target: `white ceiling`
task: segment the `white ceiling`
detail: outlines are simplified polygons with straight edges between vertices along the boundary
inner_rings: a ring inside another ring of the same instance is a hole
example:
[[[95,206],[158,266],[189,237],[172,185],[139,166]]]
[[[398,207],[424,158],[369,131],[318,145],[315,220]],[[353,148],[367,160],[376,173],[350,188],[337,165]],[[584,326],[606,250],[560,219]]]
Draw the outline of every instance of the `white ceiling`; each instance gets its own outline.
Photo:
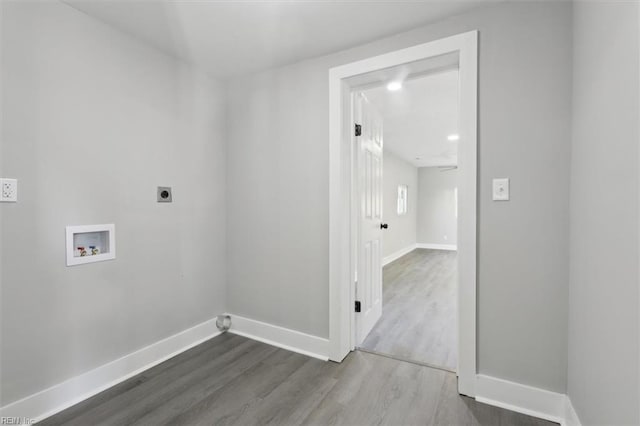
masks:
[[[294,0],[285,1],[155,0],[64,0],[68,4],[83,12],[144,40],[169,53],[201,67],[216,76],[223,78],[296,62],[304,59],[331,53],[381,38],[453,15],[503,0],[473,0],[467,1],[443,0],[401,1],[377,0]]]
[[[381,113],[384,121],[384,148],[404,160],[418,167],[449,166],[457,164],[457,142],[448,141],[447,136],[458,132],[458,71],[455,69],[405,81],[401,90],[390,92],[384,85],[364,91],[365,95]]]

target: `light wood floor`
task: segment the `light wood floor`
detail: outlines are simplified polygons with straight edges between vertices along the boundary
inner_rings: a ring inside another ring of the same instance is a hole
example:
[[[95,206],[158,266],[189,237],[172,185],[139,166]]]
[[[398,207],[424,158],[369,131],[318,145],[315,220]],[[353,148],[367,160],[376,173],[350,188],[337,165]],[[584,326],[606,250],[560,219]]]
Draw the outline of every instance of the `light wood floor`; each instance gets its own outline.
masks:
[[[383,306],[381,318],[361,346],[365,350],[440,367],[454,371],[457,365],[456,310],[456,251],[417,249],[383,267]]]
[[[341,363],[325,362],[227,333],[202,344],[58,414],[43,421],[43,425],[248,425],[369,425],[376,424],[399,425],[548,425],[552,423],[483,404],[457,394],[455,374],[358,351],[352,353]]]

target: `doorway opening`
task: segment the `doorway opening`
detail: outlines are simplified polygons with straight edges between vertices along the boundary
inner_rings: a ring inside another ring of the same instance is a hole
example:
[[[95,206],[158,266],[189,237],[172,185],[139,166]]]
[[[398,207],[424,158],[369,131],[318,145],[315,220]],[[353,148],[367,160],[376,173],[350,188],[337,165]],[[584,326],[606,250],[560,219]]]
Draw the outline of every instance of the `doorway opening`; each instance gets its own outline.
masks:
[[[405,76],[404,66],[395,67],[396,79],[386,84],[361,90],[356,87],[354,97],[355,119],[370,115],[369,122],[374,125],[374,140],[379,141],[381,158],[376,158],[376,151],[366,152],[364,160],[356,160],[354,167],[357,178],[354,183],[361,204],[357,256],[356,300],[361,304],[361,312],[355,314],[356,332],[356,347],[361,350],[454,372],[457,368],[457,337],[456,316],[457,294],[457,147],[459,139],[459,75],[457,63],[428,72]],[[368,132],[363,128],[356,142],[356,158],[371,148],[367,144]],[[369,220],[380,222],[379,241],[370,241],[371,235],[366,235]],[[378,266],[368,258],[374,257],[377,244],[381,247],[382,274],[378,278]],[[374,158],[372,172],[377,172],[377,161],[381,163],[381,176],[369,175],[368,157]],[[381,197],[381,218],[377,214],[377,197]],[[367,185],[367,179],[374,179],[373,185]],[[374,206],[371,218],[369,204]],[[364,268],[376,268],[369,272]],[[380,292],[382,297],[374,298]]]
[[[373,196],[382,192],[383,122],[376,118],[376,113],[360,108],[368,90],[398,82],[400,75],[405,85],[422,77],[456,69],[458,74],[459,106],[456,161],[457,169],[448,166],[449,172],[456,170],[457,178],[456,260],[457,268],[454,280],[456,290],[455,329],[457,353],[458,392],[465,395],[475,396],[476,370],[476,251],[477,89],[477,32],[473,31],[337,67],[330,70],[330,284],[330,359],[340,361],[360,344],[377,322],[376,316],[381,316],[384,303],[382,287],[383,271],[383,245],[381,233],[385,230],[382,209],[383,197]],[[397,185],[396,211],[410,210],[412,196],[409,185]],[[368,202],[361,197],[367,191],[372,192]],[[367,144],[359,143],[366,138]]]

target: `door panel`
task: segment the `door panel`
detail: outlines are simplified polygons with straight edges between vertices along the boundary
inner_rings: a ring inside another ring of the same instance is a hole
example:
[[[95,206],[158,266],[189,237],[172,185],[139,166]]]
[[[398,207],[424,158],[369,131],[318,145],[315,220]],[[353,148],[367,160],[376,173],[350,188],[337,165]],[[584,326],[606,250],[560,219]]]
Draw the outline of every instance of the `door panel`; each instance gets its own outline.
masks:
[[[357,123],[362,125],[361,136],[356,137],[357,148],[356,152],[357,160],[358,186],[360,209],[358,225],[358,250],[356,298],[361,304],[361,312],[356,314],[356,345],[361,344],[381,316],[382,308],[382,263],[381,259],[382,237],[381,225],[383,216],[382,205],[383,151],[382,118],[361,92],[354,95],[354,116]]]

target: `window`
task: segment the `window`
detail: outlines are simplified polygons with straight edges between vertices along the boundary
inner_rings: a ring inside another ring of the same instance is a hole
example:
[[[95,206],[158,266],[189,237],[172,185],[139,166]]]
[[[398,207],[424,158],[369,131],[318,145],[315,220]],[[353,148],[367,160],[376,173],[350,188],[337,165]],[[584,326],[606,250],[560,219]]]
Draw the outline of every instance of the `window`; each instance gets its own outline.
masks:
[[[458,189],[456,186],[454,189],[454,198],[455,214],[456,219],[458,216]]]
[[[408,189],[407,185],[398,185],[397,211],[398,215],[403,215],[407,214],[408,208]]]

